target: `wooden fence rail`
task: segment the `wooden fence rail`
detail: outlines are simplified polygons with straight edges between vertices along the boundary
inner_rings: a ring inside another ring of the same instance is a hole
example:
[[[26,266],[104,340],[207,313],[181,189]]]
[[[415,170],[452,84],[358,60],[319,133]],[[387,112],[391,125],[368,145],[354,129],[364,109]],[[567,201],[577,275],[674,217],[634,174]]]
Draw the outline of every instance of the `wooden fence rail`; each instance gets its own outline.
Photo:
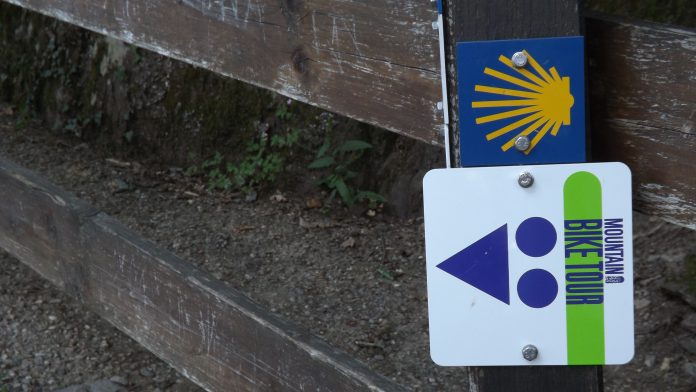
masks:
[[[282,94],[332,111],[431,143],[440,142],[436,125],[442,122],[435,104],[439,99],[438,42],[437,31],[431,27],[436,14],[429,0],[335,1],[331,0],[105,0],[10,0],[9,2],[136,45]]]
[[[134,339],[189,378],[210,391],[264,391],[277,390],[300,391],[399,391],[400,387],[312,335],[273,316],[242,294],[198,270],[191,264],[153,245],[105,214],[79,201],[69,194],[29,171],[0,157],[0,246]]]
[[[3,0],[198,66],[269,89],[299,100],[432,144],[441,145],[440,125],[443,117],[435,104],[441,100],[439,83],[437,33],[431,26],[437,14],[430,0],[183,0],[175,2],[160,0]],[[604,160],[622,160],[633,169],[637,208],[681,225],[696,229],[696,178],[689,174],[693,172],[696,120],[696,66],[696,31],[590,15],[586,22],[586,38],[588,43],[590,112],[594,158]]]

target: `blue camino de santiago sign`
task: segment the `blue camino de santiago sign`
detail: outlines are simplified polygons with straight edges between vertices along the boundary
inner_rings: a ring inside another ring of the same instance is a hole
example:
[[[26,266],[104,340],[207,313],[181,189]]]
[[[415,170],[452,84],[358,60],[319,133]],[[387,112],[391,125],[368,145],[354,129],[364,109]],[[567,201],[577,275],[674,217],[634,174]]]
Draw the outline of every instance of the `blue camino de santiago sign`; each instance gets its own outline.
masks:
[[[584,58],[583,37],[565,37],[536,39],[470,42],[457,43],[456,49],[458,84],[461,166],[480,166],[526,164],[573,163],[585,161],[586,151],[585,135]],[[515,142],[522,135],[529,139],[529,147],[521,152],[515,148]],[[524,53],[526,62],[523,66],[516,66],[511,59],[518,52]]]

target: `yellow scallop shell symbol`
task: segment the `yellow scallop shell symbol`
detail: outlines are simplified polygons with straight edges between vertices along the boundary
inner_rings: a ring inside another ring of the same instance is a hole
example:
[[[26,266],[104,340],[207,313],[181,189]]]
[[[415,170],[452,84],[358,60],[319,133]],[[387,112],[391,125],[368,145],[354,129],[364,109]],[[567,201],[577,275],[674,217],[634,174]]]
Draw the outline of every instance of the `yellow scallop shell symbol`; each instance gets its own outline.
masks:
[[[472,102],[472,108],[510,108],[519,107],[519,109],[507,110],[494,114],[476,118],[476,124],[482,124],[497,121],[509,120],[515,117],[526,115],[522,118],[487,134],[486,139],[490,141],[514,131],[518,131],[517,135],[501,146],[502,151],[508,151],[514,144],[516,139],[521,136],[528,136],[535,133],[525,154],[529,154],[549,131],[555,137],[562,125],[570,125],[571,121],[570,111],[574,103],[574,99],[570,92],[570,77],[561,77],[555,67],[549,68],[548,72],[525,50],[529,64],[536,74],[525,68],[516,68],[510,59],[501,54],[499,61],[525,78],[526,80],[487,67],[483,70],[485,74],[517,86],[524,90],[477,85],[474,91],[516,98]]]

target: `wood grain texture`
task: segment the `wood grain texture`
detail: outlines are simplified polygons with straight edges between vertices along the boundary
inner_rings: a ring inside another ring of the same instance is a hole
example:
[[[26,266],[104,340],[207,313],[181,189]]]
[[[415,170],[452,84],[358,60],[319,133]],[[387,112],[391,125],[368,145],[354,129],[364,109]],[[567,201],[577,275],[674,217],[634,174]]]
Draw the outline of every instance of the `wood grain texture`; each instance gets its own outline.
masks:
[[[189,378],[210,391],[305,391],[396,391],[402,389],[319,339],[271,315],[243,295],[195,268],[189,263],[153,245],[105,214],[80,202],[67,193],[28,171],[0,158],[0,238],[0,246],[100,315]]]
[[[470,389],[479,392],[497,392],[501,391],[514,392],[538,392],[542,391],[585,392],[599,392],[603,390],[602,368],[597,366],[543,366],[539,367],[497,367],[475,368],[471,370],[470,380],[477,386]]]
[[[660,216],[673,223],[696,229],[696,115],[696,31],[654,24],[592,18],[587,21],[587,41],[589,56],[589,71],[593,160],[609,160],[626,162],[633,172],[634,206],[639,211]]]
[[[429,0],[192,0],[6,0],[6,1],[41,13],[240,80],[275,91],[289,97],[433,144],[441,142],[437,125],[442,123],[442,114],[435,105],[440,99],[437,41],[437,31],[432,29],[432,23],[437,17],[436,10]]]
[[[580,9],[577,0],[515,0],[463,1],[446,0],[447,8],[447,14],[451,24],[447,37],[453,42],[468,41],[571,36],[582,34]]]

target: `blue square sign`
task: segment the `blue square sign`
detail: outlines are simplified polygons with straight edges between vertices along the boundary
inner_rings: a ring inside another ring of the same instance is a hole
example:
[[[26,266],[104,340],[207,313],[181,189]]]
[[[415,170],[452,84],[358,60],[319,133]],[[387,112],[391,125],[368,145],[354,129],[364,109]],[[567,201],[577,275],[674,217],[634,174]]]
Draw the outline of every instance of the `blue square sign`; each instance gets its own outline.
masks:
[[[584,44],[583,37],[466,42],[456,43],[458,82],[461,166],[490,166],[524,164],[569,163],[584,162],[586,155],[585,115]]]

